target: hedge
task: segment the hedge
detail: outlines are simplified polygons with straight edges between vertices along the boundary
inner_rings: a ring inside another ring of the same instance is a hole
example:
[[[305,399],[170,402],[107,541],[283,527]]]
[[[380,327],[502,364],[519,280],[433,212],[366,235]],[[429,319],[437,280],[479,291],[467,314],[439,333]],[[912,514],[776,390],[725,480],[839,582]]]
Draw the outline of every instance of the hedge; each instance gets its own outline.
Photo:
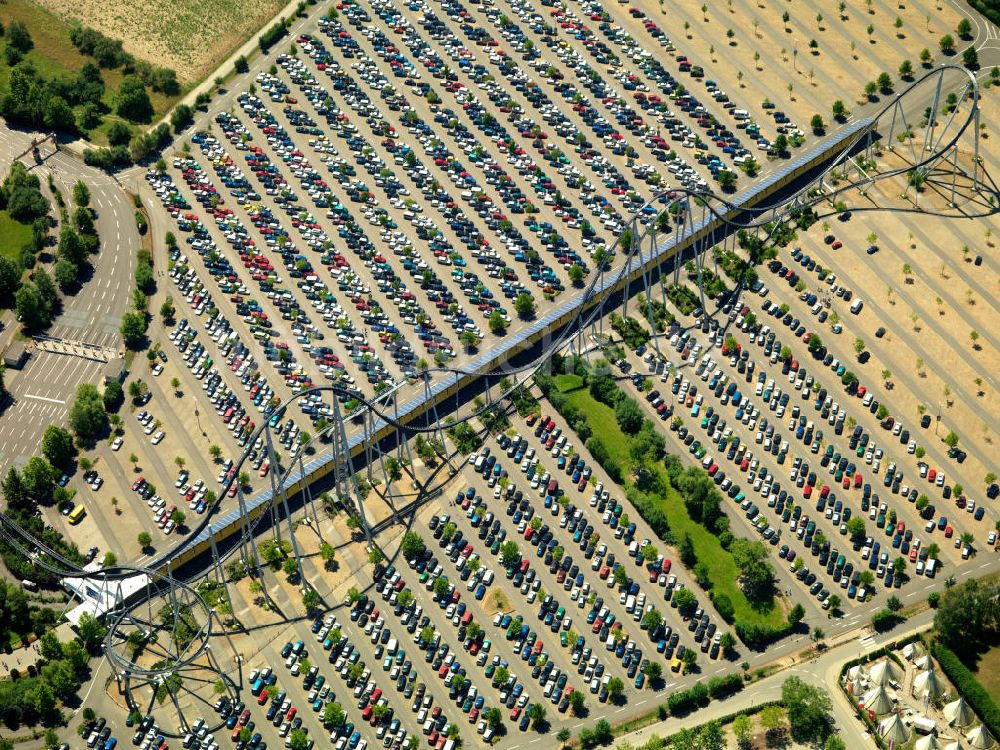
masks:
[[[1000,736],[1000,708],[972,673],[953,651],[939,642],[934,642],[931,647],[932,654],[956,689],[965,699],[979,716],[982,721],[995,736]]]
[[[798,627],[799,623],[785,622],[778,626],[770,627],[739,620],[734,623],[734,631],[741,641],[748,646],[762,646],[790,635]]]
[[[706,705],[710,702],[709,688],[699,681],[694,684],[691,688],[673,693],[668,697],[666,706],[670,715],[675,716],[683,715]]]
[[[266,53],[274,44],[287,34],[287,27],[285,23],[285,19],[282,18],[280,22],[274,24],[261,34],[258,41],[261,51]]]
[[[714,677],[709,680],[708,687],[709,693],[712,698],[717,700],[725,698],[742,690],[744,685],[744,681],[741,675],[737,673],[731,673],[724,677]]]
[[[969,0],[969,4],[996,25],[1000,25],[1000,8],[995,0]]]

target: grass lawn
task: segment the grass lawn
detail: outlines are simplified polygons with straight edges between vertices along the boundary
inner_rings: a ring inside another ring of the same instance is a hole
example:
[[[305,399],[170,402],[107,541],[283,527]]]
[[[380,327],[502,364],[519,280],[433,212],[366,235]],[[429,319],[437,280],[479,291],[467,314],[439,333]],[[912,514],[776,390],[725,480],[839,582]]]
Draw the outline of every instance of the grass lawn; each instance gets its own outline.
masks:
[[[32,242],[32,233],[31,226],[16,221],[5,211],[0,211],[0,256],[19,262],[23,246]]]
[[[74,78],[85,62],[94,60],[79,53],[70,41],[70,25],[67,20],[28,0],[6,0],[3,4],[3,22],[8,26],[13,20],[25,23],[33,43],[33,48],[24,56],[44,78],[57,77]],[[89,139],[99,146],[107,145],[106,133],[112,122],[123,120],[113,113],[114,99],[123,77],[122,70],[100,69],[105,86],[104,104],[108,107],[109,113],[104,115],[102,125],[90,133]],[[180,97],[168,97],[147,88],[154,110],[154,123]],[[0,89],[6,89],[10,68],[0,55]]]
[[[559,391],[563,393],[568,393],[580,389],[583,385],[583,377],[573,374],[560,374],[555,377],[555,383]]]
[[[708,565],[710,579],[713,583],[713,591],[727,595],[734,606],[736,620],[772,626],[781,625],[786,615],[773,603],[765,607],[752,605],[737,584],[739,571],[730,553],[722,548],[716,536],[690,517],[679,493],[670,485],[664,465],[659,464],[658,468],[667,491],[660,501],[676,541],[686,533],[690,535],[699,561],[703,561]],[[594,435],[599,436],[616,462],[624,468],[623,474],[629,477],[632,463],[629,453],[630,437],[620,430],[612,408],[595,400],[587,389],[582,388],[568,394],[566,399],[585,415]]]
[[[1000,702],[1000,643],[977,655],[974,663],[963,660],[967,667],[975,674],[977,679],[983,687],[995,701]]]

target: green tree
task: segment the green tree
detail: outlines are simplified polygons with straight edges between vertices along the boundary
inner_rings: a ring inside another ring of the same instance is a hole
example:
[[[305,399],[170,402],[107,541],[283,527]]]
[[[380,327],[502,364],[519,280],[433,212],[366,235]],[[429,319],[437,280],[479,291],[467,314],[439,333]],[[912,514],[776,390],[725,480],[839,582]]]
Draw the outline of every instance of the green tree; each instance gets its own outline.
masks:
[[[949,54],[954,51],[955,43],[953,37],[947,34],[941,37],[939,41],[939,47],[942,53]]]
[[[47,326],[52,317],[47,312],[42,298],[36,285],[30,282],[24,282],[15,294],[15,307],[18,319],[23,322],[28,331],[37,331]]]
[[[10,23],[5,31],[8,46],[13,48],[22,53],[28,53],[33,47],[33,42],[26,26],[23,22],[18,20]]]
[[[734,719],[732,723],[732,730],[740,748],[744,749],[749,747],[753,728],[753,722],[746,714],[740,713]]]
[[[507,327],[507,323],[504,317],[498,310],[494,310],[489,317],[489,327],[491,332],[496,335],[500,335],[506,332]]]
[[[346,718],[346,713],[342,706],[335,702],[330,702],[324,707],[323,720],[325,726],[339,726],[343,724]]]
[[[520,560],[520,553],[517,543],[511,540],[507,540],[501,545],[500,552],[500,562],[506,567],[510,567]]]
[[[514,307],[519,316],[523,319],[531,318],[535,312],[535,302],[531,295],[523,291],[515,300]]]
[[[138,534],[137,540],[139,544],[141,549],[145,550],[145,549],[149,548],[152,543],[152,539],[151,535],[147,532],[143,531]]]
[[[70,409],[68,417],[69,424],[79,440],[86,441],[92,440],[108,428],[108,417],[104,408],[103,399],[93,384],[85,383],[78,387],[73,404]]]
[[[608,682],[607,687],[609,698],[612,702],[617,702],[623,693],[624,691],[624,683],[619,677],[612,677]]]
[[[89,653],[94,653],[106,634],[107,630],[97,619],[85,612],[81,617],[77,628],[79,637],[82,643]]]
[[[81,181],[77,181],[74,185],[72,195],[73,193],[73,202],[79,207],[88,207],[90,204],[90,191],[86,184]]]
[[[123,315],[120,327],[120,331],[127,346],[132,349],[136,349],[141,346],[145,339],[146,329],[146,317],[144,313],[140,312],[128,312]]]
[[[302,728],[291,731],[289,735],[290,745],[291,750],[306,750],[308,743],[308,735]]]
[[[426,548],[426,544],[420,535],[414,532],[407,532],[404,536],[401,545],[402,554],[407,560],[412,559],[422,554]]]
[[[51,464],[64,470],[68,469],[76,453],[70,433],[63,428],[55,425],[49,425],[46,429],[41,442],[42,453]]]
[[[720,170],[716,176],[717,181],[722,189],[726,191],[732,190],[736,184],[737,180],[737,174],[729,170]]]
[[[644,418],[641,410],[637,403],[631,398],[622,398],[618,403],[615,409],[615,413],[617,421],[623,432],[632,435],[637,434],[644,421]]]
[[[684,611],[688,611],[693,609],[697,602],[696,596],[687,588],[682,588],[673,595],[673,600],[679,610]]]
[[[774,572],[768,560],[768,550],[762,542],[743,539],[737,539],[730,545],[730,552],[741,573],[741,584],[748,598],[760,601],[769,598],[773,593]]]
[[[660,679],[662,675],[662,668],[660,663],[655,660],[650,660],[646,665],[642,672],[653,682],[654,682]]]
[[[810,126],[814,133],[822,133],[825,128],[825,124],[821,115],[817,113],[812,116],[810,122]]]
[[[193,109],[187,104],[181,103],[176,106],[170,116],[170,121],[176,134],[185,129],[193,123]]]
[[[532,704],[527,713],[532,727],[537,730],[545,724],[546,716],[546,709],[542,704],[538,703]]]
[[[19,286],[22,269],[19,263],[12,259],[0,255],[0,307],[9,308],[13,307],[15,303],[15,296]]]
[[[690,568],[696,564],[698,559],[694,547],[693,541],[688,533],[685,532],[681,539],[678,549],[680,558],[683,564]]]
[[[830,734],[831,726],[827,719],[832,707],[829,695],[822,689],[806,683],[798,677],[793,676],[785,680],[782,686],[782,703],[787,711],[792,736],[796,741],[806,743],[822,741]]]
[[[115,102],[116,111],[118,115],[129,121],[146,123],[151,120],[153,113],[153,107],[145,86],[141,79],[134,75],[126,75],[122,80]]]
[[[493,707],[485,712],[483,717],[494,732],[499,732],[503,726],[502,713],[499,708]]]

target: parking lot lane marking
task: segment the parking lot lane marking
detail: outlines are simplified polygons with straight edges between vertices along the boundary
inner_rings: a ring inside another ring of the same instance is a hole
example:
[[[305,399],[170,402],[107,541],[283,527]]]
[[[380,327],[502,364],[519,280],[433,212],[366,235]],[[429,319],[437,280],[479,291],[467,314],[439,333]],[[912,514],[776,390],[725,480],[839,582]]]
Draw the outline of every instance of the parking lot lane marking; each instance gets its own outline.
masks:
[[[979,565],[979,569],[983,569],[990,566],[990,563],[988,562],[980,566]]]
[[[638,702],[636,705],[639,706],[646,704],[648,702],[648,698],[647,700],[643,700]]]
[[[576,729],[584,725],[585,722],[581,722],[573,726],[574,729]]]
[[[907,594],[905,598],[910,598],[919,594],[923,592],[918,591],[914,591],[908,594]]]
[[[626,710],[626,707],[620,707],[616,712],[616,713],[620,713]]]
[[[55,399],[46,397],[28,394],[24,394],[23,398],[32,399],[52,403],[56,403],[65,405],[66,401],[64,400]]]

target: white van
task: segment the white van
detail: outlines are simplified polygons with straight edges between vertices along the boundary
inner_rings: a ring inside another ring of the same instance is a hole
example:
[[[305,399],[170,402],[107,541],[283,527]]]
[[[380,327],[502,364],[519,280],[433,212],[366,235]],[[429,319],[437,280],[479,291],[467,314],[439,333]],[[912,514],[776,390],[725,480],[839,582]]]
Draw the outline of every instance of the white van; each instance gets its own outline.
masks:
[[[860,312],[863,307],[863,301],[860,299],[856,299],[851,305],[850,309],[851,313],[856,315]]]

